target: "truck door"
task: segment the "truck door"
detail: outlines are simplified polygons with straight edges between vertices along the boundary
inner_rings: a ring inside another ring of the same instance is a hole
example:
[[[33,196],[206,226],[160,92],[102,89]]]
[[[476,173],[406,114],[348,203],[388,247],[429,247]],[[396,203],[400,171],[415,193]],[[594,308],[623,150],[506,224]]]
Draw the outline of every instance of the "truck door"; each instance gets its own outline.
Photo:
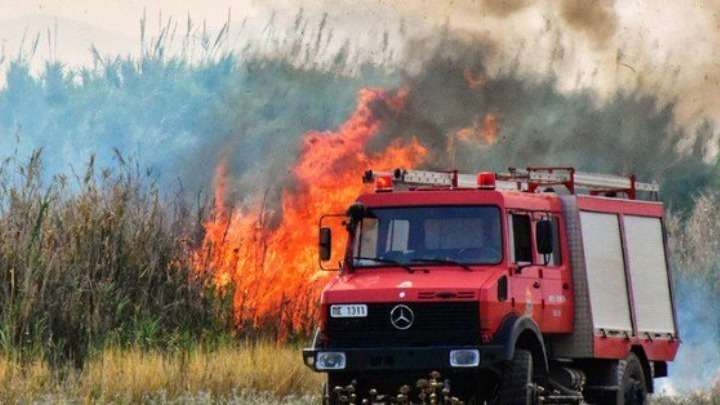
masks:
[[[540,276],[541,269],[538,263],[534,247],[533,226],[533,217],[531,213],[520,211],[509,211],[508,216],[508,241],[510,264],[512,274],[511,291],[511,301],[514,310],[521,315],[526,315],[532,317],[536,323],[541,324],[543,312],[541,307],[542,303],[542,286]]]
[[[572,281],[568,266],[563,262],[561,232],[561,218],[557,215],[545,212],[535,212],[534,217],[534,235],[537,241],[542,238],[549,238],[548,244],[552,246],[552,252],[545,254],[536,253],[535,262],[541,264],[539,275],[542,293],[541,310],[543,314],[541,328],[543,332],[572,332],[573,308],[570,288]],[[549,223],[551,231],[549,236],[538,231],[538,224],[542,221]],[[535,247],[540,246],[536,242]]]

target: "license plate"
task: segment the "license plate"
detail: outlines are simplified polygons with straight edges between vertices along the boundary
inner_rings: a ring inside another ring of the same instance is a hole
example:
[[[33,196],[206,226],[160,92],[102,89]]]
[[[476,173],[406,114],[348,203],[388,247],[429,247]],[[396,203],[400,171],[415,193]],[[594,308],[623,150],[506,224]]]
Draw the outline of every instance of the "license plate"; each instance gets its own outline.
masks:
[[[330,313],[331,317],[336,318],[346,318],[363,317],[367,317],[367,304],[347,304],[345,305],[332,305],[330,308]]]

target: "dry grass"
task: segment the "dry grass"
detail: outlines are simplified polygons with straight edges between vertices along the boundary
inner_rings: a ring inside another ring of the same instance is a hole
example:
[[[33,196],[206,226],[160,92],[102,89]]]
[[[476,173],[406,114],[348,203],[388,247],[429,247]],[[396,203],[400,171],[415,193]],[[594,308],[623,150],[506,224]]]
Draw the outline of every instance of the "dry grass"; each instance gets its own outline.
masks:
[[[40,353],[52,363],[73,362],[80,367],[93,347],[106,347],[107,343],[151,347],[179,345],[190,346],[206,336],[211,338],[231,331],[232,319],[227,301],[207,283],[204,275],[188,264],[187,256],[193,252],[192,238],[199,226],[201,213],[195,213],[181,201],[173,201],[162,197],[150,177],[118,153],[119,167],[113,170],[97,168],[92,157],[83,175],[72,179],[57,175],[50,183],[43,179],[41,155],[38,150],[26,164],[11,158],[0,165],[0,287],[0,351],[6,355],[20,351],[28,352],[32,359]]]
[[[255,343],[247,342],[236,345],[227,344],[213,350],[195,349],[173,353],[135,348],[127,349],[107,349],[91,356],[82,371],[71,368],[51,370],[43,359],[36,359],[25,364],[5,358],[0,359],[0,402],[5,403],[44,401],[118,402],[123,403],[152,402],[245,402],[265,403],[288,402],[311,403],[318,392],[322,377],[303,366],[298,348],[266,342]]]
[[[92,354],[82,372],[70,367],[51,371],[45,360],[39,358],[24,364],[8,358],[0,358],[0,403],[40,402],[129,403],[214,403],[241,404],[319,404],[319,387],[325,375],[312,372],[302,365],[298,347],[286,345],[279,346],[271,342],[246,342],[238,344],[225,344],[212,350],[199,348],[174,353],[136,348],[125,349],[111,348]],[[653,396],[650,403],[662,405],[720,404],[720,385],[710,390],[678,396]]]
[[[653,397],[651,403],[655,405],[716,405],[720,404],[720,385],[716,385],[706,390],[693,392],[679,396],[665,396],[661,395],[656,397]]]

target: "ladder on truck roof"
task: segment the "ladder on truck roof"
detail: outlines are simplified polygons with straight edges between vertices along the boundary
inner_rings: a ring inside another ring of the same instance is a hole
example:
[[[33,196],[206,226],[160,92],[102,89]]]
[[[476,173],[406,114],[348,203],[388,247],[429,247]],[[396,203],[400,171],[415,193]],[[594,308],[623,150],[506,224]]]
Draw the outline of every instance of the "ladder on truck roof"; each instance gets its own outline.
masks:
[[[506,173],[491,173],[496,177],[495,185],[497,189],[535,192],[541,187],[564,186],[570,193],[574,194],[581,188],[591,195],[603,195],[610,196],[617,193],[625,193],[629,199],[636,199],[638,191],[651,193],[653,199],[657,199],[659,191],[659,186],[656,182],[648,183],[637,182],[634,175],[619,175],[579,172],[571,167],[529,167],[525,169],[511,168]],[[438,186],[472,188],[478,187],[478,175],[460,173],[456,170],[440,172],[419,170],[408,170],[399,168],[391,172],[376,172],[370,169],[364,173],[363,182],[371,183],[379,176],[390,176],[393,183],[414,186]]]

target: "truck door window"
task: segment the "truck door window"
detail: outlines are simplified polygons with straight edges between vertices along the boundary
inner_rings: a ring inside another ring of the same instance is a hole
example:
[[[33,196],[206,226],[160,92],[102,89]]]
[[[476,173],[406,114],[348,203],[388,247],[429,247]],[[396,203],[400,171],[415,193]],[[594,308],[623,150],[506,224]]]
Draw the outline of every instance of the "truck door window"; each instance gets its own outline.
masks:
[[[523,262],[533,262],[532,255],[532,244],[531,225],[530,216],[523,214],[511,214],[509,217],[511,235],[513,261],[514,263]]]
[[[553,266],[560,266],[562,263],[560,248],[560,242],[559,221],[558,217],[552,216],[552,224],[553,246],[553,252],[549,261],[549,264]]]
[[[560,252],[560,244],[559,221],[558,217],[554,216],[551,217],[548,213],[542,213],[537,216],[537,220],[550,220],[550,227],[552,235],[552,252],[548,254],[542,255],[538,253],[539,257],[540,263],[544,263],[548,266],[559,266],[562,264]],[[536,238],[540,238],[542,236],[536,231]]]

